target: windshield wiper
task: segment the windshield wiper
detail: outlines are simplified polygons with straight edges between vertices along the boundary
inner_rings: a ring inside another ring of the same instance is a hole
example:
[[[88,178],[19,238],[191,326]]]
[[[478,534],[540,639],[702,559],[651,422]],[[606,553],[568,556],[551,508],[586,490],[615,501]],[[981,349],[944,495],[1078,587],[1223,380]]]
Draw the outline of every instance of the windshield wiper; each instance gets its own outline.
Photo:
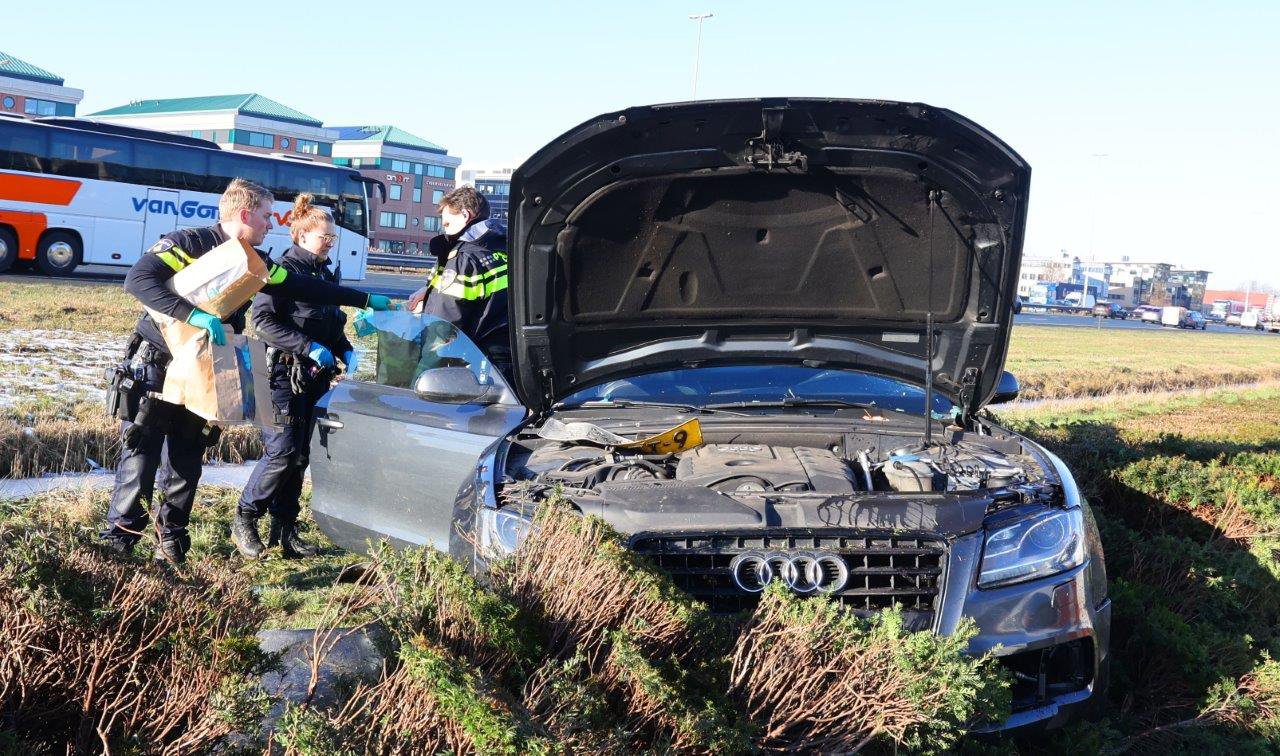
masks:
[[[853,402],[840,399],[828,399],[793,397],[785,397],[779,400],[761,401],[739,401],[711,404],[706,406],[707,409],[723,409],[727,408],[748,409],[756,408],[827,407],[881,410],[885,409],[874,403]]]
[[[577,404],[569,405],[561,403],[556,405],[555,409],[602,408],[616,408],[649,407],[672,409],[693,413],[709,413],[720,412],[726,409],[721,407],[701,406],[684,403],[676,403],[645,400],[621,399],[613,399],[611,400],[588,400]],[[727,413],[738,415],[742,413]]]

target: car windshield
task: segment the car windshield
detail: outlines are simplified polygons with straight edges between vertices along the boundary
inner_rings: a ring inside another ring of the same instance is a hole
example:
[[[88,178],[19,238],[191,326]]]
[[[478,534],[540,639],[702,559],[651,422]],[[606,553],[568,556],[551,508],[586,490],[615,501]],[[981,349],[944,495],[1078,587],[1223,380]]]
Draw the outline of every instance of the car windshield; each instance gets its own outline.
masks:
[[[824,402],[872,405],[887,410],[920,415],[924,406],[924,390],[918,386],[875,375],[853,371],[772,365],[768,366],[723,366],[663,371],[612,381],[577,392],[565,399],[564,406],[575,406],[587,402],[614,401],[660,402],[696,406],[739,403],[743,405]],[[954,404],[935,392],[933,403],[934,413],[950,416]]]

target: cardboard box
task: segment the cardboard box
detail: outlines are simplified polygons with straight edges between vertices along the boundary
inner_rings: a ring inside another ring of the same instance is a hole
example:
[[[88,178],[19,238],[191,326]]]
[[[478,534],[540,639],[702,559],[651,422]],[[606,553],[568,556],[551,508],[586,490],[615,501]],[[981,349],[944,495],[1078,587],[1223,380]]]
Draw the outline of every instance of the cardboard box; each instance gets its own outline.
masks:
[[[206,253],[192,263],[176,273],[168,283],[173,291],[199,308],[220,318],[229,316],[251,299],[267,283],[269,271],[261,255],[244,240],[231,239]]]

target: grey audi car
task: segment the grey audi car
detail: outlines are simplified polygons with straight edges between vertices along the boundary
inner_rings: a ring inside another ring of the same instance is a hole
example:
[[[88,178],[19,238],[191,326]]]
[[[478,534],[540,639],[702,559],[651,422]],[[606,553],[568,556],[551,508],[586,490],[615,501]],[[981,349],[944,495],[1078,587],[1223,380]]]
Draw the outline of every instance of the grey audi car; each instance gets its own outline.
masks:
[[[515,549],[536,503],[554,490],[623,533],[629,545],[717,613],[748,610],[772,580],[800,594],[825,595],[862,614],[899,604],[914,627],[947,634],[969,616],[979,627],[972,652],[995,651],[1016,676],[1015,711],[998,729],[1059,725],[1082,712],[1106,687],[1110,612],[1102,549],[1094,519],[1068,468],[1045,448],[997,425],[983,406],[1016,396],[1017,381],[1003,370],[1013,315],[1031,172],[1025,161],[994,135],[955,113],[921,104],[825,99],[755,99],[639,107],[594,118],[554,140],[521,166],[512,178],[509,270],[514,377],[510,382],[452,325],[425,320],[421,334],[395,337],[421,346],[409,374],[343,382],[331,392],[313,444],[314,515],[323,531],[348,549],[364,550],[372,540],[435,545],[482,571],[487,558]]]

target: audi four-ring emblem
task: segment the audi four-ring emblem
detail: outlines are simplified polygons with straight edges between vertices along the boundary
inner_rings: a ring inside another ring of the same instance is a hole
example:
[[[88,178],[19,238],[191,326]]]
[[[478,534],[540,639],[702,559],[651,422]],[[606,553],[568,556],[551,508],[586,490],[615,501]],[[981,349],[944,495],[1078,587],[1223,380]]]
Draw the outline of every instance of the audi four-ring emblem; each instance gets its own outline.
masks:
[[[774,579],[780,580],[795,593],[806,594],[815,592],[834,593],[844,589],[849,577],[848,568],[843,558],[837,554],[818,552],[749,551],[736,556],[730,564],[731,574],[736,585],[745,592],[760,593]]]

